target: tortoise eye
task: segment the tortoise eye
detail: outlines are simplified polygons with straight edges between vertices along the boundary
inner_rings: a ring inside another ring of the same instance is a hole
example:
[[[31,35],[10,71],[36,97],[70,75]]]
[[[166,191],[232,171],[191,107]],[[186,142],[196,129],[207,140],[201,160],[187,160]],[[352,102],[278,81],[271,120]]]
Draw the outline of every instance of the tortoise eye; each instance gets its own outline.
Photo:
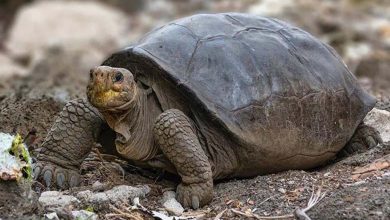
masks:
[[[123,81],[124,77],[122,73],[121,72],[117,72],[114,77],[113,80],[114,83]]]

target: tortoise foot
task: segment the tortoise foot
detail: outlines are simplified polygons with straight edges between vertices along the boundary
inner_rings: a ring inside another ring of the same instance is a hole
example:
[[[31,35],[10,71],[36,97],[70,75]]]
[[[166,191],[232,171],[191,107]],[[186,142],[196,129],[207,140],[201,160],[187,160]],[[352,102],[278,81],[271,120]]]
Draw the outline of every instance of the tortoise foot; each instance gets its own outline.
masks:
[[[379,143],[383,143],[379,133],[375,128],[368,126],[364,124],[360,124],[355,133],[351,139],[347,144],[342,150],[340,153],[345,156],[345,155],[349,155],[353,154],[357,152],[362,152],[370,148],[376,147]]]
[[[178,185],[177,190],[177,200],[185,207],[189,207],[195,209],[197,209],[207,204],[212,200],[213,196],[213,184],[209,182],[205,183],[196,183],[187,185],[187,184],[182,183]]]
[[[54,189],[65,189],[77,186],[80,184],[80,175],[78,171],[69,169],[63,168],[50,162],[43,161],[39,161],[33,165],[33,172],[34,180],[41,182],[47,187],[47,190]]]

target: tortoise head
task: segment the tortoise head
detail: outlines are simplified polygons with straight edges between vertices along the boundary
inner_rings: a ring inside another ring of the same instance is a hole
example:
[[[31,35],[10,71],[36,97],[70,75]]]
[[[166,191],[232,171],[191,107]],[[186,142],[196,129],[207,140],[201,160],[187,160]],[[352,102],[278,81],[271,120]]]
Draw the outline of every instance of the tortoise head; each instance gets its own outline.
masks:
[[[87,87],[87,96],[90,103],[94,106],[100,110],[107,111],[117,109],[126,110],[120,108],[125,108],[130,103],[134,100],[138,92],[136,83],[135,83],[133,75],[129,70],[122,68],[115,68],[107,66],[98,66],[90,70],[90,79],[89,83]]]

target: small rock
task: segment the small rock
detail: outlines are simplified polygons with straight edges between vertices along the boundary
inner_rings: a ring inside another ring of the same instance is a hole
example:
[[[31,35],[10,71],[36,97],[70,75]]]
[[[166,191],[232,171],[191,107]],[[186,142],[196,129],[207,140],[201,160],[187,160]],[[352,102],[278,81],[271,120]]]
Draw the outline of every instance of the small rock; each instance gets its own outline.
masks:
[[[274,16],[279,15],[283,13],[294,5],[294,1],[290,0],[280,1],[266,0],[262,0],[264,1],[259,1],[259,3],[252,5],[249,9],[249,13],[266,16]]]
[[[92,51],[98,51],[102,53],[106,53],[120,47],[126,41],[125,37],[129,30],[128,17],[120,11],[97,2],[83,1],[38,1],[27,5],[21,8],[15,17],[13,26],[10,29],[8,38],[6,42],[7,50],[15,57],[32,57],[44,48],[56,45],[72,50],[82,49],[79,53],[85,53],[86,57]]]
[[[163,207],[169,212],[167,213],[177,216],[181,216],[184,211],[184,209],[180,203],[176,200],[176,193],[172,191],[166,191],[165,193],[164,191],[162,202]]]
[[[331,175],[331,172],[328,172],[326,173],[322,176],[327,177]]]
[[[286,192],[286,190],[282,188],[280,188],[277,190],[281,193],[285,194]]]
[[[124,185],[113,187],[113,188],[104,192],[95,193],[95,194],[88,190],[77,193],[77,198],[83,201],[86,205],[90,205],[96,210],[100,210],[107,209],[110,203],[114,204],[119,203],[128,203],[138,196],[142,198],[146,196],[150,192],[150,188],[148,186],[136,187]]]
[[[35,192],[31,188],[31,181],[28,179],[31,178],[31,158],[28,152],[27,146],[23,142],[22,138],[19,134],[14,136],[9,134],[0,132],[0,217],[5,216],[10,219],[16,219],[23,218],[24,214],[29,212],[31,210],[36,208],[36,203],[37,197]]]
[[[106,209],[109,207],[110,201],[109,197],[103,192],[99,193],[97,193],[92,195],[89,199],[88,202],[94,209],[95,210],[101,210]]]
[[[379,198],[375,200],[374,199],[374,204],[377,205],[383,205],[385,202],[383,198]]]
[[[162,202],[164,203],[166,201],[172,198],[176,198],[176,193],[173,191],[165,191],[163,194]]]
[[[148,186],[140,187],[136,187],[125,185],[121,185],[119,186],[113,187],[113,188],[105,192],[107,196],[111,201],[112,203],[121,202],[128,202],[133,200],[134,198],[139,197],[143,197],[150,192],[150,188]]]
[[[49,208],[59,208],[59,209],[71,207],[78,207],[80,203],[80,202],[76,197],[68,195],[64,195],[60,192],[56,191],[47,191],[42,193],[38,200],[40,210],[43,211],[48,209]]]
[[[93,194],[90,190],[85,190],[87,191],[82,191],[77,193],[76,197],[83,202],[85,202],[89,201]]]
[[[353,61],[357,62],[356,61],[360,60],[365,57],[370,55],[368,54],[372,53],[372,49],[373,50],[370,44],[366,43],[360,43],[352,42],[345,45],[345,52],[344,59],[350,62]]]
[[[376,108],[375,108],[370,112],[368,113],[364,120],[365,124],[374,128],[377,129],[380,134],[383,141],[384,142],[389,142],[390,140],[390,112],[389,112],[385,110],[380,110]]]
[[[75,219],[81,219],[96,220],[98,219],[98,215],[93,212],[90,212],[85,210],[81,210],[79,211],[72,211],[72,217]]]
[[[92,186],[93,188],[97,187],[101,187],[103,184],[99,181],[97,181],[93,183]]]
[[[23,142],[22,137],[19,135],[14,136],[7,133],[0,132],[0,181],[12,181],[19,180],[23,177],[23,173],[31,175],[31,158],[28,152],[27,146]],[[27,156],[21,156],[25,154]],[[20,155],[19,157],[15,155]]]
[[[58,191],[45,191],[44,193],[43,191],[40,197],[57,197],[62,195],[62,193]]]
[[[58,217],[56,212],[52,212],[52,213],[45,214],[44,217],[45,220],[59,220],[59,217]]]

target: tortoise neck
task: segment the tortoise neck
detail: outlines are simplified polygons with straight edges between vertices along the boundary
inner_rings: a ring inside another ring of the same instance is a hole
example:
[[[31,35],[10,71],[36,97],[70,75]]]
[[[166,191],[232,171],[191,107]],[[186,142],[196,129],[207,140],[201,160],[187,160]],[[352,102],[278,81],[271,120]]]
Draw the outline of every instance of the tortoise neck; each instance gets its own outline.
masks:
[[[131,103],[129,103],[129,107],[126,111],[108,116],[112,120],[107,120],[110,127],[116,132],[117,136],[115,142],[116,148],[119,154],[128,159],[136,161],[145,161],[154,157],[157,153],[158,148],[154,145],[153,136],[153,127],[154,117],[150,112],[147,91],[139,88],[139,91]]]

